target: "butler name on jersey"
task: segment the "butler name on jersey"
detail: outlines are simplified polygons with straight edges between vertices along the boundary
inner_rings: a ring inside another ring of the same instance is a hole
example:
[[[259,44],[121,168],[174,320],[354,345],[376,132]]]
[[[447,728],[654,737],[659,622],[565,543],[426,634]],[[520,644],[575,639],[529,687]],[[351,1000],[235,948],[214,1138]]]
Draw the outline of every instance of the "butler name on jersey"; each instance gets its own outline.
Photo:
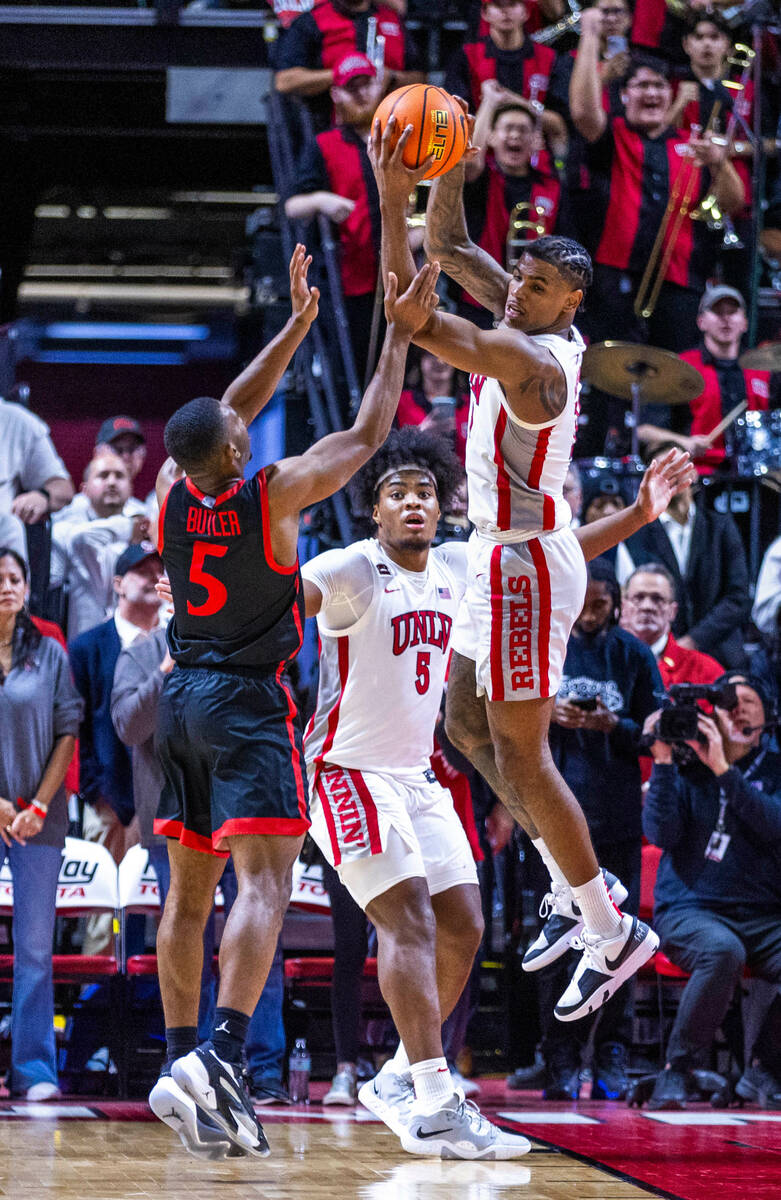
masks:
[[[453,620],[465,588],[466,546],[462,543],[449,543],[432,549],[424,572],[413,572],[398,566],[372,538],[343,549],[328,551],[305,565],[303,575],[317,586],[324,598],[317,618],[321,647],[317,708],[305,735],[305,755],[312,778],[327,761],[352,769],[412,773],[427,769],[433,748],[433,734],[446,676]]]

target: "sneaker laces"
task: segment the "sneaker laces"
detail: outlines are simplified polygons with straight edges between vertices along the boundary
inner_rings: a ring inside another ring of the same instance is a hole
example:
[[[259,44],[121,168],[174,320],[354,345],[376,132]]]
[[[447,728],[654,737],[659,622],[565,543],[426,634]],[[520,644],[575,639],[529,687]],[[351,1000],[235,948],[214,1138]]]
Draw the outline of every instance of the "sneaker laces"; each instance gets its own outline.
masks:
[[[476,1135],[485,1135],[496,1128],[482,1113],[476,1104],[472,1100],[462,1099],[456,1111],[460,1116],[464,1116],[474,1131]]]
[[[569,907],[570,890],[567,886],[554,883],[551,891],[544,896],[539,909],[539,915],[546,920],[550,915],[555,914],[565,915],[567,907]]]

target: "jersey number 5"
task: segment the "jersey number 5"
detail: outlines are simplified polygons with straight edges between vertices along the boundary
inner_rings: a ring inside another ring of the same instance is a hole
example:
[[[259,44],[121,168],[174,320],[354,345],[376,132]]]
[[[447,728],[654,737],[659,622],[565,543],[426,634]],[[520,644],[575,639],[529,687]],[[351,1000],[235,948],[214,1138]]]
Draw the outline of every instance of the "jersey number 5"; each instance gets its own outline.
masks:
[[[195,606],[188,600],[187,607],[188,615],[207,616],[216,614],[224,607],[228,597],[227,589],[221,581],[204,570],[204,563],[207,556],[222,557],[227,553],[227,546],[215,545],[198,540],[194,544],[189,578],[190,582],[197,584],[206,590],[207,597],[203,604]]]
[[[430,663],[431,653],[428,651],[419,651],[417,655],[416,674],[415,686],[418,693],[422,695],[428,691],[430,680]]]

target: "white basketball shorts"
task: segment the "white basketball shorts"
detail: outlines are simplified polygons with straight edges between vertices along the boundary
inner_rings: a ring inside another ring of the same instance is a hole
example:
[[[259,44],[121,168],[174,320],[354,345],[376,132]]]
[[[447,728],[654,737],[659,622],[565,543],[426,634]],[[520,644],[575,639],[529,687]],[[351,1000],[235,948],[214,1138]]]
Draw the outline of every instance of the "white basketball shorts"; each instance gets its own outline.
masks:
[[[525,541],[502,545],[474,535],[470,538],[467,589],[453,626],[451,648],[476,663],[477,694],[494,701],[511,701],[551,697],[558,692],[570,631],[583,606],[586,586],[586,565],[580,545],[569,527]]]
[[[440,785],[430,770],[398,775],[361,771],[326,763],[316,772],[310,791],[311,835],[361,908],[365,909],[372,900],[406,878],[425,877],[431,896],[457,885],[477,883],[477,875],[471,849],[449,792]]]

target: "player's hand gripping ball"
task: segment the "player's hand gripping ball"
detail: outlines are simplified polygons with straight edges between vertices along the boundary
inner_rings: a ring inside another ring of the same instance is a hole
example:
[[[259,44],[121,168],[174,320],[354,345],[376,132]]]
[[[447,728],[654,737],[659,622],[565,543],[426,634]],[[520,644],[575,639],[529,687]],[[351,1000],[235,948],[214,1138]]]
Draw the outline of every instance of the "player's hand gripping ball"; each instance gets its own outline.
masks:
[[[412,125],[413,130],[404,148],[402,158],[408,168],[413,169],[421,165],[429,155],[434,154],[434,160],[424,177],[429,180],[446,173],[459,162],[467,147],[469,134],[467,118],[458,102],[442,88],[423,83],[405,86],[390,93],[377,108],[373,119],[379,119],[383,133],[391,113],[396,119],[395,134],[391,146],[391,151],[407,125]]]

